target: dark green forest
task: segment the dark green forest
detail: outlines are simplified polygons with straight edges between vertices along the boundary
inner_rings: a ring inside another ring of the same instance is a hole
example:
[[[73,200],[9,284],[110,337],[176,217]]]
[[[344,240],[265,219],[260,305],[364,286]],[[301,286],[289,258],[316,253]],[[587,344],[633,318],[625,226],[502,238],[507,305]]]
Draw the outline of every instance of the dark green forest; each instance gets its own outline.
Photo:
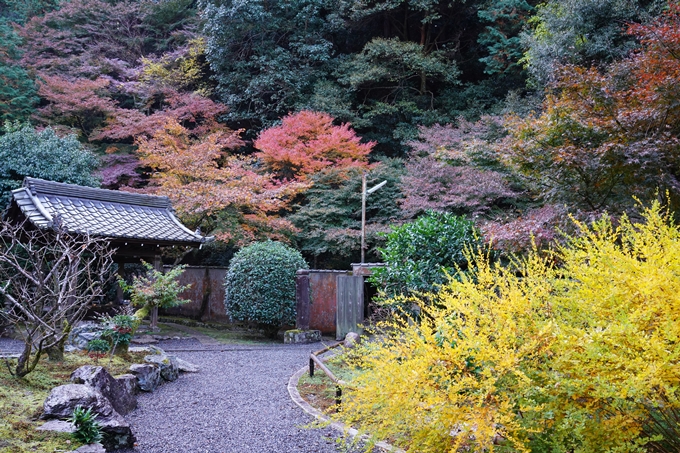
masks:
[[[0,143],[0,183],[3,198],[27,176],[170,196],[182,221],[219,239],[210,248],[185,256],[186,261],[225,265],[237,248],[268,237],[296,246],[314,267],[343,268],[360,258],[361,176],[366,172],[369,188],[385,179],[388,183],[367,199],[367,261],[376,261],[386,232],[434,210],[468,217],[501,254],[521,252],[559,240],[559,231],[570,229],[569,215],[586,221],[606,212],[613,218],[636,216],[640,205],[658,198],[674,212],[680,199],[680,8],[676,1],[592,0],[417,0],[0,0],[0,118],[4,123]]]

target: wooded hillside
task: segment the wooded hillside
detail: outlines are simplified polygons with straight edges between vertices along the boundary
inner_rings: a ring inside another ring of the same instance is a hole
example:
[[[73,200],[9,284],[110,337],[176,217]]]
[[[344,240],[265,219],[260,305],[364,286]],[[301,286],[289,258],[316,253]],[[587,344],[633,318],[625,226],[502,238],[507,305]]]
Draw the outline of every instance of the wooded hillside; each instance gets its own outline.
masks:
[[[386,179],[389,184],[368,197],[368,261],[377,260],[383,232],[433,210],[469,217],[500,252],[510,253],[548,244],[557,237],[556,228],[569,229],[568,213],[587,221],[606,211],[615,219],[623,213],[635,216],[637,202],[660,198],[674,211],[680,200],[680,7],[676,1],[594,0],[371,0],[0,0],[0,118],[5,124],[0,140],[0,185],[4,197],[25,175],[170,196],[183,222],[219,238],[214,247],[186,259],[224,265],[234,249],[263,238],[280,239],[297,247],[314,267],[345,267],[360,257],[361,173],[367,171],[369,188]],[[78,177],[62,170],[73,160]]]

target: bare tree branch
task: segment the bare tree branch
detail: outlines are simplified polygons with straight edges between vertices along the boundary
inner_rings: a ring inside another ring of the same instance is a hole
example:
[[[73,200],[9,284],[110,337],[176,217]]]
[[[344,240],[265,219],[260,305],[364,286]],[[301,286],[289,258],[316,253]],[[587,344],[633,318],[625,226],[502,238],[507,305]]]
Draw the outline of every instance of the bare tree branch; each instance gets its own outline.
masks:
[[[103,296],[106,282],[113,277],[112,268],[114,251],[105,239],[81,234],[71,234],[57,226],[57,229],[38,229],[26,221],[18,224],[2,220],[0,224],[0,315],[16,327],[23,337],[25,347],[13,374],[20,377],[32,372],[44,351],[59,346],[71,327],[85,315],[88,306]]]

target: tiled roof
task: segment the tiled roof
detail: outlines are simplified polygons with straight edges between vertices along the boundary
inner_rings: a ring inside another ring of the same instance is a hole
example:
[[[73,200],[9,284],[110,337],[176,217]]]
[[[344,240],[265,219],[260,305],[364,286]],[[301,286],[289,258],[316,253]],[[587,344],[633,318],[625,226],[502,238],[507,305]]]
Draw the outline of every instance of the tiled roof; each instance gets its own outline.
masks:
[[[13,201],[30,221],[40,228],[51,227],[56,220],[68,231],[141,242],[145,241],[167,244],[199,244],[210,240],[188,229],[174,216],[169,198],[163,197],[92,188],[26,177],[24,181],[23,187],[12,192]]]

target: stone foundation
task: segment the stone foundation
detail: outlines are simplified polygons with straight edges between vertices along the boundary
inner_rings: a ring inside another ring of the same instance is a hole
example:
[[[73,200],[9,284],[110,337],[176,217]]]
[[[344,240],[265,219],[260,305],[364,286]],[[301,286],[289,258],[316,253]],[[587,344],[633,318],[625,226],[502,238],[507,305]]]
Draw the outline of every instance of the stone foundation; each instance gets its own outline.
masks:
[[[321,342],[321,331],[317,330],[299,330],[291,330],[285,331],[284,336],[284,344],[300,344],[317,342]]]

